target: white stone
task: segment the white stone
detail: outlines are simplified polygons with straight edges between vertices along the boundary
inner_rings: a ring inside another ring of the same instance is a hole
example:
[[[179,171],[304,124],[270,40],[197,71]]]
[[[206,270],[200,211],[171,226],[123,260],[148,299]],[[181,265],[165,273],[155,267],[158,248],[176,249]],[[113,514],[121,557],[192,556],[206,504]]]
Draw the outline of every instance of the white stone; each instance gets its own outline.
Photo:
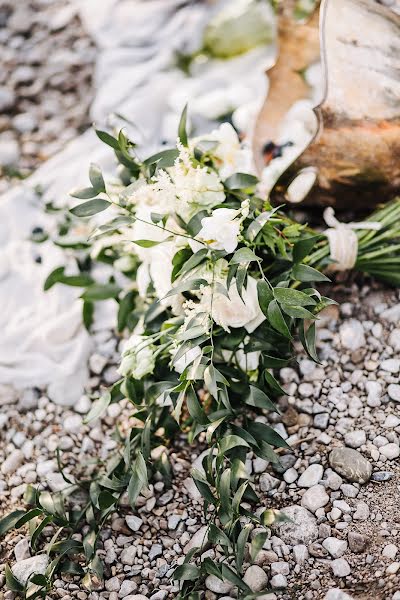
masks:
[[[353,519],[358,520],[364,521],[368,519],[370,514],[370,511],[368,505],[364,502],[358,502],[356,506],[356,510],[354,514],[353,515]]]
[[[20,155],[19,146],[17,141],[7,136],[0,136],[0,166],[11,166],[16,165],[19,159]]]
[[[283,477],[286,483],[290,484],[295,482],[298,477],[298,474],[296,470],[292,467],[293,468],[289,468],[284,474]]]
[[[289,574],[289,563],[285,562],[281,561],[283,562],[275,562],[271,563],[270,568],[270,572],[271,576],[278,575],[278,574],[285,575],[285,576]]]
[[[29,540],[28,538],[23,538],[15,545],[14,552],[15,557],[17,562],[19,562],[26,559],[30,557]]]
[[[354,319],[350,319],[342,324],[339,329],[339,334],[341,343],[343,347],[349,350],[353,351],[357,350],[365,345],[366,341],[365,340],[364,330],[362,324],[358,320]]]
[[[323,473],[323,469],[322,465],[318,464],[312,464],[303,472],[299,479],[297,483],[298,487],[302,487],[309,488],[318,484],[318,482],[322,479]]]
[[[334,559],[340,558],[347,550],[347,542],[334,537],[327,537],[322,543],[323,546],[329,553]]]
[[[342,590],[337,588],[333,588],[335,589],[329,589],[324,598],[324,600],[353,600],[353,597],[352,597]]]
[[[213,575],[209,575],[205,581],[206,588],[211,591],[218,594],[229,594],[234,586],[228,581],[222,580],[217,577]]]
[[[389,339],[389,345],[396,351],[400,351],[400,330],[399,328],[395,328],[390,334]]]
[[[11,452],[4,461],[1,466],[1,473],[4,475],[10,475],[16,471],[21,465],[24,461],[24,455],[22,451],[17,449]]]
[[[390,443],[380,448],[380,453],[388,459],[391,460],[398,458],[400,454],[400,449],[398,445],[394,443]]]
[[[389,359],[385,360],[381,363],[380,368],[384,370],[394,374],[399,372],[400,368],[400,360],[398,359]]]
[[[392,560],[394,560],[398,551],[398,547],[394,544],[387,544],[382,551],[382,556],[384,556]]]
[[[351,571],[349,563],[344,559],[343,558],[339,558],[337,559],[332,561],[331,565],[333,573],[336,577],[345,577],[349,575]]]
[[[124,598],[133,592],[137,590],[137,583],[128,579],[126,579],[122,581],[121,586],[118,593],[118,597],[120,598]]]
[[[280,574],[273,576],[271,580],[271,586],[276,589],[277,588],[286,588],[287,586],[287,580],[285,576]]]
[[[293,556],[296,563],[296,564],[303,565],[307,561],[309,557],[309,553],[306,545],[302,544],[298,544],[298,545],[293,546]]]
[[[393,429],[399,426],[400,424],[400,418],[393,414],[388,414],[383,424],[383,427],[387,429]]]
[[[396,384],[390,384],[387,389],[390,399],[396,402],[400,402],[400,385]]]
[[[203,526],[198,530],[197,530],[189,541],[184,548],[184,554],[188,554],[189,551],[195,547],[200,548],[205,544],[207,537],[208,526]]]
[[[134,515],[127,515],[125,519],[128,526],[132,531],[137,532],[140,528],[143,522],[144,521],[140,518]]]
[[[49,562],[49,557],[45,554],[39,554],[30,558],[20,561],[14,565],[13,564],[12,571],[14,576],[18,581],[24,585],[32,574],[39,574],[44,575]]]
[[[65,431],[69,433],[76,434],[80,432],[82,425],[82,417],[76,414],[75,415],[71,415],[66,417],[63,422],[63,426]]]
[[[318,536],[318,529],[315,517],[307,510],[301,506],[297,505],[293,505],[288,507],[284,507],[281,511],[289,520],[284,522],[274,523],[272,527],[274,531],[281,539],[285,543],[294,545],[307,544],[316,540]]]
[[[380,316],[385,320],[397,324],[399,324],[400,320],[400,304],[396,305],[383,311]]]
[[[276,488],[279,484],[280,480],[274,477],[267,473],[263,473],[260,477],[260,481],[259,482],[261,491],[267,492],[272,490]]]
[[[329,501],[329,497],[323,485],[315,485],[307,490],[302,497],[301,504],[302,506],[313,513],[314,513],[320,508],[326,505]]]
[[[366,434],[364,430],[355,430],[349,432],[345,434],[345,444],[350,447],[356,449],[360,448],[362,445],[366,443]]]
[[[252,565],[247,569],[243,579],[253,592],[261,592],[267,587],[268,583],[268,579],[267,575],[262,568],[256,565]]]

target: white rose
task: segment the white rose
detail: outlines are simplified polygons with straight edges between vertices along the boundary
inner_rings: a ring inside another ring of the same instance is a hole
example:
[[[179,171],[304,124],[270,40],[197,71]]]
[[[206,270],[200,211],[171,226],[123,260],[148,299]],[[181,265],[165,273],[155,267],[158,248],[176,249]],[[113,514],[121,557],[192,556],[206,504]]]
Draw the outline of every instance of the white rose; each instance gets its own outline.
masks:
[[[241,299],[237,290],[235,280],[232,281],[229,291],[229,298],[222,294],[215,291],[211,307],[211,288],[206,288],[205,293],[208,297],[209,307],[213,320],[227,331],[230,331],[230,327],[236,328],[243,327],[251,334],[265,319],[258,302],[257,289],[257,280],[248,276],[247,288],[243,288],[242,294],[243,300]]]
[[[204,217],[201,222],[202,227],[196,236],[197,239],[203,241],[211,248],[217,250],[224,250],[228,253],[232,253],[236,248],[238,244],[238,237],[240,233],[240,228],[241,220],[237,218],[242,212],[239,210],[224,208],[219,208],[214,210],[210,217]],[[192,239],[189,243],[194,253],[203,246]]]
[[[145,376],[153,372],[155,367],[155,360],[154,353],[155,349],[154,345],[149,342],[148,337],[134,334],[126,342],[123,350],[121,363],[117,372],[123,376],[130,376],[136,379],[141,379]]]
[[[235,130],[230,123],[222,123],[218,129],[213,130],[210,134],[196,138],[191,142],[194,148],[200,141],[205,140],[215,141],[219,143],[211,153],[216,160],[219,171],[220,178],[224,180],[235,172],[254,173],[255,168],[253,162],[251,149],[243,146],[240,141],[238,136]]]

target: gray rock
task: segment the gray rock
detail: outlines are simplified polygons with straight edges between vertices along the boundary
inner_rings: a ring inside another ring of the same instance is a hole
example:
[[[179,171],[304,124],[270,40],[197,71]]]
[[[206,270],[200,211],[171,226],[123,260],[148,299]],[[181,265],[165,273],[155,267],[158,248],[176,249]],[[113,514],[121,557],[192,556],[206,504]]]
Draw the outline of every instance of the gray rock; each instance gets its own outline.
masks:
[[[273,576],[271,579],[271,585],[274,589],[285,588],[287,587],[287,580],[285,576],[281,574],[280,574]]]
[[[40,574],[44,575],[49,562],[49,557],[44,554],[40,554],[18,562],[12,567],[12,571],[15,578],[21,583],[25,585],[29,577],[33,574]]]
[[[349,547],[352,552],[358,553],[363,552],[366,548],[368,543],[368,539],[363,535],[357,532],[348,532],[348,541]]]
[[[298,544],[293,547],[293,556],[296,563],[296,564],[303,565],[307,561],[309,557],[309,553],[306,545],[302,544]]]
[[[23,538],[15,545],[14,552],[15,557],[17,562],[19,562],[26,559],[30,557],[29,539],[27,538]]]
[[[334,576],[339,577],[345,577],[349,575],[351,571],[349,563],[344,559],[343,558],[339,558],[337,559],[332,561],[331,565]]]
[[[349,432],[345,434],[345,440],[346,446],[355,449],[359,448],[366,443],[366,434],[364,430],[355,430]]]
[[[121,584],[118,594],[119,599],[120,598],[124,598],[130,594],[131,594],[137,590],[137,586],[136,582],[133,581],[128,579],[125,579]]]
[[[161,556],[163,552],[163,546],[160,544],[153,544],[150,549],[149,554],[149,560],[152,561],[159,556]]]
[[[117,592],[120,590],[120,586],[121,586],[119,578],[115,576],[110,579],[106,581],[105,582],[105,587],[108,592]]]
[[[120,559],[121,563],[124,565],[132,566],[134,563],[136,557],[137,551],[136,547],[134,546],[130,546],[126,548],[121,552]]]
[[[363,521],[367,520],[370,514],[370,511],[368,505],[364,502],[359,502],[356,507],[356,511],[353,515],[353,519]]]
[[[389,443],[380,448],[380,453],[388,459],[391,460],[398,458],[400,454],[400,449],[398,444],[394,443]]]
[[[13,91],[8,88],[4,86],[0,86],[0,112],[2,112],[12,107],[15,101],[15,95]]]
[[[268,579],[267,575],[262,568],[256,565],[252,565],[247,569],[243,579],[253,592],[261,592],[267,587],[268,583]]]
[[[346,552],[347,548],[347,542],[334,537],[329,537],[322,542],[323,546],[329,553],[334,559],[339,558]]]
[[[383,548],[382,552],[382,556],[383,556],[390,559],[390,560],[394,560],[398,552],[398,547],[394,544],[388,544]]]
[[[329,501],[329,497],[326,491],[324,486],[320,485],[315,485],[307,490],[302,497],[301,503],[303,507],[314,513],[320,508],[326,505]]]
[[[312,464],[303,472],[299,479],[297,483],[298,487],[302,487],[309,488],[318,484],[318,482],[322,479],[323,473],[323,469],[322,465],[318,464]]]
[[[356,450],[344,447],[333,449],[329,456],[329,463],[334,470],[349,481],[356,482],[361,484],[365,483],[370,479],[372,472],[372,467],[369,461]]]
[[[269,492],[279,486],[280,480],[274,477],[267,473],[263,473],[260,477],[259,484],[260,482],[260,487],[261,491],[265,492]]]
[[[206,588],[211,591],[218,594],[229,594],[233,588],[233,584],[228,581],[222,580],[213,575],[209,575],[205,581]]]
[[[314,426],[319,429],[324,430],[328,427],[329,423],[329,414],[325,412],[317,414],[314,417]]]
[[[382,482],[389,481],[394,475],[394,473],[389,471],[379,471],[373,473],[371,479],[375,481]]]
[[[305,544],[307,545],[317,539],[318,535],[318,529],[315,517],[307,510],[301,506],[297,505],[293,505],[284,508],[280,511],[291,521],[287,521],[273,524],[272,528],[282,540],[284,542],[291,545],[296,545]]]
[[[139,531],[140,528],[143,523],[143,521],[140,517],[133,515],[130,515],[126,516],[125,520],[128,526],[131,530],[135,532]]]
[[[381,363],[380,368],[384,370],[393,374],[399,373],[400,369],[400,359],[388,359],[386,360],[385,360]]]

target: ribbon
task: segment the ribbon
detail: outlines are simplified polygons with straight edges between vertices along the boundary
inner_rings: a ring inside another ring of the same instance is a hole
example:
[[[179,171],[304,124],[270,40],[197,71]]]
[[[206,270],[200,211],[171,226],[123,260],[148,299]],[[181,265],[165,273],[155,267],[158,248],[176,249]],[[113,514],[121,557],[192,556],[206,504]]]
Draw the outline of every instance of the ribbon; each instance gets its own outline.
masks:
[[[324,232],[329,241],[330,253],[330,257],[335,263],[329,266],[332,271],[343,271],[351,269],[355,266],[358,254],[358,238],[355,230],[361,229],[368,230],[378,230],[382,227],[381,223],[369,221],[344,223],[340,222],[335,216],[335,212],[332,207],[327,207],[323,214],[325,222],[329,228]]]

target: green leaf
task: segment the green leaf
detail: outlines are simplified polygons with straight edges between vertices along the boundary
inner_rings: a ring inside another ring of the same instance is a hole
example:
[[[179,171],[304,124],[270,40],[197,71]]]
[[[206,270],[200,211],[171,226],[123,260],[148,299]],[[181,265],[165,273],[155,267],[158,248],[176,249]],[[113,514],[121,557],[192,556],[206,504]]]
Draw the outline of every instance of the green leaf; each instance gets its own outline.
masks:
[[[251,385],[250,388],[250,393],[248,397],[247,397],[245,401],[248,405],[264,409],[275,412],[278,412],[276,406],[266,394],[260,389],[256,387]]]
[[[253,563],[256,559],[258,554],[263,547],[265,542],[267,538],[267,533],[265,532],[260,532],[255,535],[251,543],[250,548],[250,554],[251,560]]]
[[[99,507],[101,510],[107,509],[116,504],[117,500],[117,498],[107,490],[102,490],[99,495],[98,497],[98,501]]]
[[[188,139],[186,127],[187,121],[187,104],[186,104],[182,112],[179,123],[178,130],[178,136],[183,146],[188,146]]]
[[[190,387],[187,393],[186,402],[189,413],[194,420],[198,423],[205,425],[209,424],[209,420],[198,400],[197,395],[192,387]]]
[[[308,310],[303,307],[299,306],[291,306],[283,304],[282,306],[282,310],[289,316],[293,318],[308,319],[317,319],[317,316],[312,313]]]
[[[219,579],[222,580],[222,576],[220,570],[218,566],[211,558],[207,557],[202,561],[202,569],[208,574],[213,575]]]
[[[106,191],[104,179],[101,170],[99,166],[93,163],[91,163],[89,171],[89,178],[92,185],[98,194]]]
[[[0,537],[4,536],[8,531],[10,531],[26,512],[27,511],[21,510],[15,510],[0,519]]]
[[[267,354],[263,354],[263,363],[266,368],[281,368],[287,366],[289,359],[284,359],[268,355]]]
[[[137,240],[131,240],[132,242],[133,243],[141,247],[146,248],[151,248],[158,245],[163,243],[169,239],[170,238],[168,238],[161,241],[155,241],[143,239]]]
[[[320,361],[316,349],[316,327],[315,322],[311,323],[309,327],[305,329],[304,321],[301,321],[299,328],[299,336],[302,344],[307,353],[311,359],[320,364]]]
[[[202,248],[194,254],[184,263],[179,272],[181,276],[186,273],[198,266],[204,259],[208,253],[208,248]]]
[[[172,576],[173,580],[186,581],[194,581],[199,578],[200,574],[200,569],[192,564],[185,563],[176,568]]]
[[[259,280],[257,283],[257,290],[259,305],[264,315],[268,317],[268,307],[270,303],[273,299],[273,293],[270,287],[265,280]]]
[[[272,374],[266,369],[264,372],[264,376],[268,385],[274,393],[275,394],[279,396],[284,396],[287,394],[286,393]]]
[[[282,438],[282,436],[271,427],[262,423],[252,421],[254,422],[249,422],[248,427],[249,432],[252,434],[257,441],[264,441],[273,446],[278,447],[286,448],[290,448],[286,441]]]
[[[293,260],[295,263],[299,263],[303,261],[306,256],[313,250],[318,240],[322,238],[318,234],[317,236],[313,236],[302,239],[296,242],[293,247]]]
[[[303,282],[318,281],[331,281],[329,278],[319,271],[307,265],[301,264],[297,264],[293,266],[292,271],[293,277],[298,280]]]
[[[35,549],[36,545],[36,543],[38,540],[44,528],[53,521],[53,517],[54,516],[50,515],[44,518],[36,528],[32,534],[31,537],[31,545],[32,549]]]
[[[221,572],[224,579],[226,579],[232,583],[240,589],[250,594],[251,591],[248,585],[229,567],[225,564],[222,564],[221,568]]]
[[[106,391],[99,399],[95,401],[92,407],[89,412],[84,419],[82,423],[86,424],[96,419],[106,410],[109,405],[111,401],[111,396],[110,392]]]
[[[55,269],[49,274],[44,283],[43,289],[46,291],[50,289],[55,283],[59,282],[63,275],[65,270],[65,266],[60,266]]]
[[[174,166],[175,161],[179,155],[179,151],[175,148],[171,149],[167,149],[159,152],[151,156],[144,161],[144,164],[149,166],[156,163],[158,168],[163,169]]]
[[[199,278],[192,279],[186,280],[179,284],[173,288],[166,294],[165,299],[173,295],[187,291],[197,290],[201,288],[200,287],[209,285],[207,280]]]
[[[134,307],[134,302],[135,294],[133,291],[129,291],[121,300],[119,304],[118,314],[117,319],[117,328],[119,332],[123,331],[127,324],[128,318]]]
[[[205,500],[211,504],[215,504],[215,499],[211,491],[209,486],[204,479],[201,473],[195,469],[193,469],[191,475],[196,486],[201,494]]]
[[[15,524],[15,528],[19,528],[34,518],[38,516],[43,514],[43,513],[42,509],[38,508],[33,508],[24,514]]]
[[[115,150],[119,151],[120,149],[119,143],[117,139],[108,133],[104,131],[99,130],[95,130],[96,134],[100,140],[111,147]]]
[[[236,563],[236,567],[239,573],[241,571],[243,564],[245,552],[246,545],[251,529],[251,525],[247,523],[243,528],[240,533],[237,540]]]
[[[78,217],[88,217],[103,211],[108,208],[112,204],[106,200],[101,198],[97,198],[76,206],[69,211],[73,214]]]
[[[231,190],[246,190],[255,186],[259,182],[258,178],[253,175],[245,173],[235,173],[226,179],[224,182],[225,187]]]
[[[147,486],[148,481],[147,476],[147,468],[142,454],[139,451],[138,453],[133,466],[133,471],[128,487],[128,499],[133,509],[137,499],[143,487]]]
[[[219,456],[224,455],[231,450],[239,446],[250,447],[248,443],[241,437],[237,435],[225,435],[219,442],[218,448],[219,452],[218,451]]]
[[[86,560],[90,560],[90,559],[93,555],[95,550],[96,538],[96,533],[94,530],[90,530],[85,536],[83,539],[83,546],[86,559]]]
[[[305,306],[316,305],[316,301],[310,296],[301,291],[290,288],[276,287],[273,292],[276,300],[281,304],[293,306]]]
[[[211,523],[209,527],[208,539],[211,543],[215,544],[219,544],[223,546],[231,547],[231,542],[228,536],[219,528],[215,524]]]
[[[7,587],[10,591],[19,593],[23,591],[23,585],[16,579],[11,570],[8,564],[6,564],[5,567],[4,572],[5,576],[6,584]]]
[[[272,300],[268,306],[267,315],[269,321],[273,328],[279,332],[285,337],[289,339],[293,339],[278,304],[276,300]]]
[[[75,189],[69,192],[69,195],[74,198],[81,199],[88,199],[95,198],[98,194],[97,190],[93,187],[86,187],[88,188]],[[76,216],[88,216],[86,215],[81,215],[77,214]],[[73,212],[72,210],[69,212]]]
[[[232,265],[236,264],[249,263],[255,261],[260,261],[261,259],[255,255],[255,254],[249,247],[243,247],[235,252],[229,264]]]
[[[115,298],[117,297],[121,290],[119,286],[110,282],[109,284],[96,284],[88,287],[81,297],[84,301],[97,301]]]
[[[94,313],[95,307],[93,302],[88,301],[84,301],[82,310],[83,322],[85,326],[85,328],[89,331],[94,319]]]

